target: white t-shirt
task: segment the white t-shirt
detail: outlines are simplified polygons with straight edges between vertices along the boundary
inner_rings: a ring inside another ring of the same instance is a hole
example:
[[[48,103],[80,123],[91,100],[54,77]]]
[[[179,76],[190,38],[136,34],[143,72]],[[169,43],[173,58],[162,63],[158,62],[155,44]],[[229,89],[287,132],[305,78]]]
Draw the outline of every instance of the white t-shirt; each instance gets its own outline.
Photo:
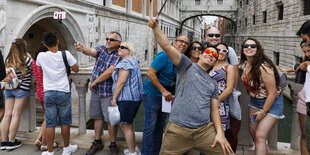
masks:
[[[304,85],[305,95],[306,98],[305,99],[306,102],[310,102],[310,94],[309,96],[310,92],[310,65],[308,65],[307,68],[306,77]]]
[[[54,53],[52,52],[48,51],[46,52],[42,52],[37,56],[37,60],[36,64],[42,68],[43,72],[43,82],[44,92],[49,90],[53,90],[65,92],[70,92],[69,82],[68,79],[61,51],[56,52],[58,53]],[[66,51],[67,60],[70,67],[74,65],[77,61],[72,55],[69,51]]]

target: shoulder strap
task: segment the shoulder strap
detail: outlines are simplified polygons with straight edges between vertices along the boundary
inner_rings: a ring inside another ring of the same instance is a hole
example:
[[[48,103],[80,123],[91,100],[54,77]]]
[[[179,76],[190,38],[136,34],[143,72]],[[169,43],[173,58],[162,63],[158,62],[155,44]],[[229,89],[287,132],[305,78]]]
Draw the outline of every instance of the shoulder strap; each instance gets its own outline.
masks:
[[[182,87],[182,91],[180,96],[184,95],[183,94],[185,82],[186,79],[185,78],[186,76],[185,75],[187,71],[192,65],[192,63],[190,63],[182,75],[183,81]]]
[[[225,67],[225,72],[227,78],[227,69],[229,64],[228,63]]]
[[[63,49],[61,52],[62,52],[62,55],[66,70],[67,74],[68,77],[70,74],[70,69],[67,59],[66,53]]]

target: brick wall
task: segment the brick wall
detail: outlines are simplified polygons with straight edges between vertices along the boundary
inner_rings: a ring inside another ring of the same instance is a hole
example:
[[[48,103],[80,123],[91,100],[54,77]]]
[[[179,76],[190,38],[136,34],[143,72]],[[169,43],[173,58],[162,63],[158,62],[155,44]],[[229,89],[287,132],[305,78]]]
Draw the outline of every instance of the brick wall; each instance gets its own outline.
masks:
[[[132,0],[132,10],[139,13],[142,13],[142,0]]]
[[[126,0],[113,0],[112,3],[112,4],[120,6],[125,8],[126,4]]]

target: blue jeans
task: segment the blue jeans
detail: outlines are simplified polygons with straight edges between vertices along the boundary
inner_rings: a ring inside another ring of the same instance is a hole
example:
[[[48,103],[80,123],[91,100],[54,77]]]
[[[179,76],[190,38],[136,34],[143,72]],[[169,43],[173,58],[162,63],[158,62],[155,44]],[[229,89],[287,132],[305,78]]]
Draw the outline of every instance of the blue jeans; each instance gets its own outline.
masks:
[[[158,155],[161,147],[163,134],[163,129],[166,123],[166,118],[167,114],[162,112],[161,111],[161,102],[162,98],[160,97],[152,97],[148,95],[144,94],[143,96],[145,108],[144,123],[143,139],[142,144],[142,155]]]
[[[50,128],[55,127],[58,125],[58,116],[59,118],[59,125],[64,126],[68,126],[72,124],[72,120],[71,103],[71,93],[67,93],[59,91],[50,91],[52,90],[44,92],[44,104],[45,110],[46,124],[46,128]]]

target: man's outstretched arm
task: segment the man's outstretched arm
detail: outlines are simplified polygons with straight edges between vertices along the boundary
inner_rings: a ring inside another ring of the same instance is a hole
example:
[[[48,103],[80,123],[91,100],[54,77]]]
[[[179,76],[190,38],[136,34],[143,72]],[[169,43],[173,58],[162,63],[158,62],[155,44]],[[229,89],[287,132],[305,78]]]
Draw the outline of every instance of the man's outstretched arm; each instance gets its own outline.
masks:
[[[154,17],[153,16],[148,22],[149,27],[153,28],[152,29],[156,40],[160,46],[165,52],[168,56],[174,65],[176,66],[180,63],[181,57],[181,53],[177,51],[174,47],[170,45],[170,42],[165,34],[163,33],[158,25],[158,19],[156,22]]]

